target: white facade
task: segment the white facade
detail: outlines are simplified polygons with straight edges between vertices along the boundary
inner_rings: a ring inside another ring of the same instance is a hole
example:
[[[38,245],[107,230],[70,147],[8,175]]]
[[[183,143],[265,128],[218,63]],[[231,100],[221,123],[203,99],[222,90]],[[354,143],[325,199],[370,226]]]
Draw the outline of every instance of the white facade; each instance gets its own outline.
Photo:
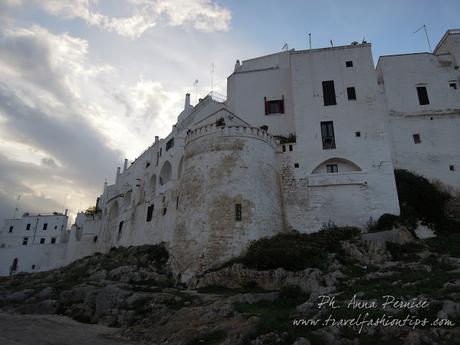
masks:
[[[366,226],[370,217],[375,220],[385,213],[400,214],[394,176],[394,167],[408,168],[432,178],[440,179],[451,186],[459,186],[458,175],[448,175],[431,164],[427,156],[434,155],[449,165],[458,165],[458,147],[449,135],[458,130],[458,100],[453,93],[442,100],[443,91],[435,92],[445,80],[454,79],[455,65],[459,46],[451,32],[437,49],[438,53],[448,45],[453,57],[437,57],[441,53],[412,55],[407,58],[381,58],[375,74],[370,44],[365,43],[339,47],[299,51],[291,50],[236,63],[234,72],[228,79],[228,96],[227,101],[208,95],[195,106],[190,105],[190,96],[186,95],[185,106],[170,134],[164,139],[155,138],[153,144],[130,165],[125,159],[123,169],[118,168],[114,184],[104,187],[103,193],[97,200],[98,214],[91,216],[80,213],[65,240],[64,249],[55,249],[55,262],[46,261],[54,254],[50,251],[40,254],[41,270],[53,268],[97,251],[106,252],[112,247],[166,242],[169,246],[173,268],[184,280],[241,253],[250,241],[285,231],[314,232],[329,224],[359,226]],[[407,102],[400,96],[419,83],[430,83],[430,106],[422,109],[411,105],[414,97],[407,95]],[[437,140],[431,147],[415,152],[406,139],[411,139],[416,121],[423,122],[422,144],[428,143],[429,131],[436,133]],[[0,251],[0,259],[6,254],[8,263],[16,253]],[[428,77],[419,78],[424,72]]]
[[[2,227],[0,231],[0,275],[8,275],[12,273],[24,271],[30,272],[50,269],[62,264],[63,261],[60,256],[54,255],[58,251],[64,253],[67,249],[62,243],[65,239],[67,229],[68,217],[67,210],[64,214],[56,212],[49,214],[35,214],[25,213],[21,218],[5,219]]]
[[[436,180],[441,182],[454,193],[460,193],[460,145],[457,138],[460,128],[460,30],[449,30],[437,46],[433,53],[425,53],[381,56],[377,65],[377,71],[378,81],[385,95],[392,148],[393,161],[396,168],[403,168],[420,174],[432,180]],[[426,91],[427,100],[420,99],[418,95],[418,88]]]
[[[22,246],[26,246],[42,244],[57,244],[61,242],[61,238],[67,229],[68,218],[67,214],[55,212],[51,214],[33,214],[25,213],[22,218],[12,219],[5,219],[2,227],[0,231],[0,248]]]

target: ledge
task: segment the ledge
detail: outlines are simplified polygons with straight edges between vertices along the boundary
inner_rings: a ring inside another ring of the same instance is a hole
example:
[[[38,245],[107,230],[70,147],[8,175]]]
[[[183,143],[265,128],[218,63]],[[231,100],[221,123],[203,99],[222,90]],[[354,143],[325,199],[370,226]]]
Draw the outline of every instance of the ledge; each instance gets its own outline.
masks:
[[[340,185],[367,185],[366,173],[361,172],[351,172],[347,173],[339,173],[319,174],[315,174],[307,176],[307,185],[310,187],[318,187]]]

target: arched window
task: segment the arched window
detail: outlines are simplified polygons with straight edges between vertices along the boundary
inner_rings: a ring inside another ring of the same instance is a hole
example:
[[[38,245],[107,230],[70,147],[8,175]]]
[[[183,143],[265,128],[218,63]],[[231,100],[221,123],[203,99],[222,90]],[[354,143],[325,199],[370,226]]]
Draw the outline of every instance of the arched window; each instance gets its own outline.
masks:
[[[362,169],[356,164],[349,160],[342,158],[335,157],[330,159],[326,160],[320,164],[314,169],[313,168],[312,174],[333,173],[351,172],[356,171],[362,171]]]
[[[170,165],[169,161],[166,161],[161,169],[159,180],[160,181],[160,185],[164,185],[170,181],[171,180],[172,170],[171,163]]]

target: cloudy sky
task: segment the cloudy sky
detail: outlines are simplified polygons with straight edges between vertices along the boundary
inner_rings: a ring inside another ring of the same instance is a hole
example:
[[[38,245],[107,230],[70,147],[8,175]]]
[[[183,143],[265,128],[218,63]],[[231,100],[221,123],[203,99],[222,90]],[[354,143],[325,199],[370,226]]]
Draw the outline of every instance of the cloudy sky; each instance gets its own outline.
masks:
[[[428,47],[423,33],[413,33],[420,25],[427,24],[433,47],[447,29],[459,27],[460,2],[408,0],[367,1],[225,0],[0,0],[0,219],[12,217],[18,195],[20,195],[19,214],[25,211],[47,212],[69,208],[71,215],[95,203],[95,198],[101,193],[104,179],[113,182],[116,169],[125,157],[132,160],[151,144],[155,135],[166,137],[181,110],[185,93],[190,92],[194,101],[194,81],[198,80],[198,97],[206,95],[211,89],[211,64],[214,63],[214,90],[226,94],[226,77],[231,73],[236,59],[240,60],[279,51],[286,42],[290,48],[305,49],[308,43],[307,34],[312,33],[313,47],[329,46],[331,39],[336,46],[364,39],[373,44],[374,60],[385,54],[426,51]]]

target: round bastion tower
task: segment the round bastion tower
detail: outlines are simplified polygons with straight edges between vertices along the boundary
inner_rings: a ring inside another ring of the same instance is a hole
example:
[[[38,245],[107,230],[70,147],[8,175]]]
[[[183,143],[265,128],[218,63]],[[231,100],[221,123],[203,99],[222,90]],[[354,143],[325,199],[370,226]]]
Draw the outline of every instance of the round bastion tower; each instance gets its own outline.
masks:
[[[209,124],[188,132],[185,142],[183,168],[179,188],[179,198],[177,222],[172,243],[172,264],[175,271],[181,273],[183,281],[192,275],[201,272],[240,254],[247,246],[250,241],[283,231],[283,215],[281,190],[276,157],[276,144],[274,138],[259,128],[239,126],[220,126]]]

